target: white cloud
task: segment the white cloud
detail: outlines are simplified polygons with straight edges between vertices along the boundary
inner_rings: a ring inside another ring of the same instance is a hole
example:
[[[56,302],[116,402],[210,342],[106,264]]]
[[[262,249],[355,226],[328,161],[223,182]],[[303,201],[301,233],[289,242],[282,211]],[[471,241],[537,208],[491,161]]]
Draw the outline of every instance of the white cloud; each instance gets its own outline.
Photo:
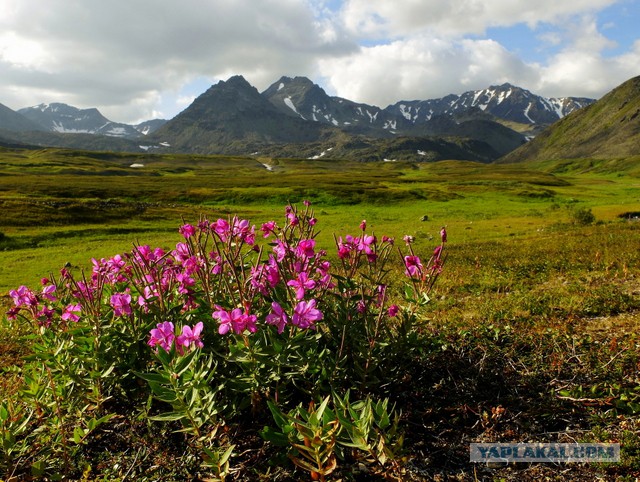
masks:
[[[355,49],[355,43],[347,38],[336,26],[316,17],[304,0],[193,0],[169,1],[145,0],[113,0],[109,2],[70,2],[66,0],[1,0],[8,13],[0,18],[0,71],[9,75],[0,82],[21,78],[21,86],[14,95],[0,100],[15,109],[26,106],[17,102],[32,99],[27,105],[51,101],[51,98],[36,98],[36,93],[49,96],[56,93],[66,96],[66,101],[79,107],[100,106],[108,117],[120,120],[139,116],[141,108],[151,112],[161,92],[177,92],[194,77],[222,78],[226,73],[245,75],[250,82],[260,88],[265,88],[282,75],[290,73],[313,76],[317,55],[334,55]],[[131,99],[139,99],[136,105],[130,105]]]
[[[624,81],[638,74],[638,48],[616,57],[607,57],[606,52],[617,45],[599,31],[596,19],[592,13],[563,18],[558,26],[544,32],[542,43],[554,47],[554,53],[543,62],[526,62],[502,45],[492,40],[459,36],[436,36],[432,33],[413,34],[379,45],[361,48],[359,52],[346,58],[330,59],[320,62],[321,71],[337,95],[362,102],[372,103],[381,107],[403,100],[436,98],[507,82],[526,88],[538,94],[554,97],[561,96],[581,96],[597,98]],[[390,22],[400,14],[394,14],[383,1],[368,2],[352,0],[346,8],[361,7],[365,23],[364,10],[370,9]],[[550,11],[545,14],[547,18],[565,13],[567,9],[565,2],[555,8],[553,2],[543,2]],[[577,9],[595,8],[598,2],[578,2]],[[417,9],[419,3],[407,0],[405,7]],[[420,22],[415,18],[402,24],[407,28]],[[502,3],[494,1],[485,6],[490,10]],[[534,19],[531,10],[520,17]],[[443,2],[441,8],[451,8]],[[490,23],[478,21],[485,27]],[[532,30],[532,39],[537,34]],[[455,2],[460,5],[466,2]]]
[[[430,37],[420,37],[405,41],[396,41],[387,45],[364,48],[358,54],[342,59],[332,59],[321,62],[321,71],[339,96],[385,107],[400,100],[409,100],[442,97],[448,94],[483,88],[493,84],[509,81],[517,85],[529,81],[535,74],[533,70],[496,42],[489,40],[470,40],[452,41]]]
[[[597,15],[606,7],[617,3],[629,7],[629,0],[448,0],[155,0],[113,0],[109,2],[57,0],[3,0],[0,21],[0,102],[14,109],[45,102],[65,102],[81,108],[97,107],[113,121],[132,122],[155,116],[171,117],[214,82],[240,73],[261,91],[282,76],[305,75],[339,96],[384,107],[399,100],[435,98],[508,81],[544,95],[581,95],[597,97],[638,73],[640,47],[616,48],[616,57],[610,55],[615,44],[604,34],[611,34],[612,16],[600,26]],[[518,34],[529,34],[531,38],[512,49],[505,34],[500,43],[484,35],[488,28],[519,26]],[[525,62],[521,56],[528,46],[548,56]]]
[[[501,26],[510,26],[520,23],[526,23],[533,27],[541,22],[554,22],[568,15],[592,11],[613,4],[617,0],[573,0],[569,2],[553,0],[452,0],[445,2],[438,0],[346,0],[342,11],[344,22],[347,28],[356,35],[369,38],[404,37],[420,32],[431,32],[439,36],[450,35],[480,34],[490,27]]]
[[[593,20],[583,19],[580,23],[569,26],[568,30],[573,36],[573,40],[557,54],[550,58],[547,64],[540,68],[540,77],[538,85],[539,92],[551,95],[564,95],[592,97],[598,97],[602,95],[624,81],[640,74],[639,70],[640,62],[640,40],[636,42],[630,50],[618,56],[610,57],[603,55],[603,51],[616,45],[598,33]]]

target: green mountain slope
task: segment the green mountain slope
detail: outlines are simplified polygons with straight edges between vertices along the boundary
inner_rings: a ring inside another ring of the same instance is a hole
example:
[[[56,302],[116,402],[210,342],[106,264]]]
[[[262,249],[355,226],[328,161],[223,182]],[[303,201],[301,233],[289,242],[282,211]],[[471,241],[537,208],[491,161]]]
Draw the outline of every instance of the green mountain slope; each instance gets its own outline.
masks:
[[[599,158],[604,159],[623,158],[640,155],[640,76],[626,81],[593,104],[571,114],[549,127],[530,142],[502,157],[498,162],[522,162],[555,159]]]

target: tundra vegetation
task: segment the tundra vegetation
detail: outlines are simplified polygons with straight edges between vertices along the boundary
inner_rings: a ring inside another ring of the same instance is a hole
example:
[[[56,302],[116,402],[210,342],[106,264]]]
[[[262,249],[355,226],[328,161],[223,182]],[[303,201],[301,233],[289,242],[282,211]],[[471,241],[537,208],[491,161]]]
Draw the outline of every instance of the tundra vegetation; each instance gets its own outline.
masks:
[[[0,427],[2,480],[188,480],[540,480],[632,480],[640,474],[639,239],[638,173],[632,160],[557,160],[525,165],[488,165],[461,161],[357,163],[326,159],[318,160],[96,153],[51,149],[36,150],[4,149],[0,154],[0,288],[4,314],[0,328]],[[516,464],[489,467],[468,462],[471,442],[525,442],[614,442],[622,445],[622,461],[614,464]]]

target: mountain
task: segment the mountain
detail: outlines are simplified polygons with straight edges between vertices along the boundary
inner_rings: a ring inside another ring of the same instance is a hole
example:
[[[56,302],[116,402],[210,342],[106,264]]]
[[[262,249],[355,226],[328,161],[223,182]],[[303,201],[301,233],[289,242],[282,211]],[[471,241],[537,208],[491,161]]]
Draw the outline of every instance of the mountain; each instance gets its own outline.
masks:
[[[440,99],[409,101],[402,101],[382,109],[378,107],[328,95],[323,89],[305,77],[282,77],[263,92],[264,96],[283,113],[296,118],[334,126],[348,132],[384,138],[395,136],[416,136],[461,137],[488,143],[499,157],[517,148],[548,126],[574,111],[593,103],[593,99],[577,97],[546,98],[507,83],[476,91],[469,91],[459,95],[449,95]]]
[[[145,136],[155,131],[168,121],[164,119],[152,119],[154,120],[149,120],[133,126],[137,131]]]
[[[42,127],[36,123],[28,119],[24,116],[16,112],[2,104],[0,104],[0,128],[9,131],[25,131],[42,130]]]
[[[18,112],[28,119],[40,125],[42,130],[61,133],[77,133],[94,134],[133,139],[141,136],[141,133],[131,125],[113,122],[104,117],[97,108],[81,109],[62,103],[53,103],[51,104],[42,104],[32,107],[20,109]]]
[[[392,124],[397,121],[395,116],[386,114],[383,110],[378,107],[354,102],[343,98],[330,96],[320,87],[305,77],[282,77],[261,94],[280,111],[285,114],[308,121],[318,122],[351,131],[366,132],[378,135],[389,136]]]
[[[419,135],[427,134],[431,136],[465,138],[483,142],[489,145],[495,151],[495,159],[517,148],[526,142],[526,136],[502,124],[500,120],[475,107],[466,111],[452,114],[441,114],[433,117],[424,125],[415,127],[407,132]]]
[[[263,92],[264,96],[284,113],[304,119],[329,124],[346,129],[357,126],[370,132],[374,129],[391,133],[417,132],[421,127],[425,127],[424,132],[434,131],[429,124],[435,117],[463,115],[471,111],[482,111],[490,116],[485,119],[503,123],[509,122],[523,124],[533,128],[549,125],[570,113],[594,102],[593,99],[575,97],[555,98],[547,98],[533,94],[529,91],[507,83],[476,91],[469,91],[459,95],[452,94],[442,98],[429,100],[401,101],[382,109],[378,107],[354,102],[338,97],[331,97],[321,88],[305,77],[283,77]]]
[[[249,155],[258,152],[278,156],[313,157],[329,152],[355,158],[439,159],[445,156],[490,162],[516,149],[553,122],[594,101],[581,98],[550,99],[535,95],[526,90],[507,84],[431,100],[402,101],[382,108],[330,95],[306,77],[282,77],[261,94],[241,76],[235,76],[212,86],[176,117],[168,121],[158,119],[135,125],[113,123],[95,109],[79,109],[62,103],[44,104],[5,113],[12,119],[3,124],[0,108],[0,126],[6,139],[30,144],[89,148],[94,144],[105,150],[154,149],[164,152]],[[408,138],[417,138],[415,146]],[[20,135],[8,132],[23,130]],[[91,134],[101,139],[90,139]]]
[[[551,126],[527,144],[501,158],[499,162],[519,162],[549,159],[599,158],[608,159],[640,155],[640,75],[623,83],[594,103],[569,115]]]
[[[190,106],[150,135],[149,139],[170,145],[172,150],[191,153],[239,153],[248,154],[266,144],[276,144],[313,142],[330,133],[333,128],[285,114],[263,96],[241,76],[234,76],[226,81],[222,81],[214,85],[196,99]]]
[[[527,90],[506,83],[498,86],[492,86],[486,89],[466,92],[460,95],[449,95],[439,99],[416,101],[402,101],[388,107],[385,110],[402,116],[414,124],[427,123],[435,116],[446,114],[451,115],[467,111],[473,108],[477,108],[497,118],[508,121],[532,125],[549,125],[574,111],[594,102],[594,100],[581,97],[547,98],[533,94]]]
[[[362,161],[413,161],[468,160],[487,163],[498,157],[497,153],[485,142],[460,138],[420,137],[412,137],[400,136],[387,139],[342,133],[321,142],[298,144],[266,145],[256,154],[262,157],[282,157],[316,159],[348,159]]]
[[[383,124],[380,109],[329,96],[320,88],[305,78],[283,78],[261,94],[240,75],[212,86],[186,109],[149,136],[148,139],[166,146],[162,151],[169,152],[173,151],[208,154],[250,154],[275,157],[328,157],[364,160],[384,159],[413,160],[465,159],[489,162],[524,142],[523,136],[495,122],[484,119],[458,123],[451,120],[451,131],[468,134],[473,131],[472,124],[486,124],[479,139],[464,135],[467,139],[452,138],[446,133],[430,138],[417,132],[410,137],[401,135]],[[489,133],[496,128],[500,133]],[[407,129],[414,127],[407,123]]]

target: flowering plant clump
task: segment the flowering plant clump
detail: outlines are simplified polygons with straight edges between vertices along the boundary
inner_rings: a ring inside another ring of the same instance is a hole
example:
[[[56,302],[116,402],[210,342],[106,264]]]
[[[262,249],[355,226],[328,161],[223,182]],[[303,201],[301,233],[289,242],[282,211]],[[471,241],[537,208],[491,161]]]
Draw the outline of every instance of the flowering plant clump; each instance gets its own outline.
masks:
[[[315,243],[317,220],[308,201],[299,209],[293,205],[286,206],[282,222],[270,221],[257,227],[238,217],[211,221],[205,218],[178,228],[182,239],[171,251],[138,244],[128,253],[93,261],[90,273],[76,275],[64,267],[58,276],[43,279],[39,291],[22,286],[10,292],[14,304],[7,316],[31,321],[39,336],[28,379],[47,379],[33,408],[45,421],[47,412],[56,414],[56,430],[62,434],[57,449],[66,459],[71,452],[68,434],[81,425],[89,410],[100,416],[107,414],[114,400],[136,403],[146,391],[156,398],[154,420],[180,421],[183,431],[194,435],[205,459],[216,459],[211,443],[217,424],[248,412],[264,411],[267,400],[280,405],[303,398],[322,399],[330,390],[345,391],[353,387],[367,393],[384,383],[384,372],[393,361],[388,342],[400,334],[399,326],[416,322],[414,304],[423,305],[444,264],[445,230],[441,231],[441,243],[426,263],[414,253],[412,238],[405,237],[408,254],[396,247],[393,237],[377,237],[362,220],[358,234],[335,236],[336,254],[333,259]],[[405,301],[390,292],[400,284],[393,278],[403,272],[406,280]],[[404,267],[392,268],[398,252]],[[139,382],[141,378],[149,382],[146,390]],[[61,397],[60,385],[69,389]]]

